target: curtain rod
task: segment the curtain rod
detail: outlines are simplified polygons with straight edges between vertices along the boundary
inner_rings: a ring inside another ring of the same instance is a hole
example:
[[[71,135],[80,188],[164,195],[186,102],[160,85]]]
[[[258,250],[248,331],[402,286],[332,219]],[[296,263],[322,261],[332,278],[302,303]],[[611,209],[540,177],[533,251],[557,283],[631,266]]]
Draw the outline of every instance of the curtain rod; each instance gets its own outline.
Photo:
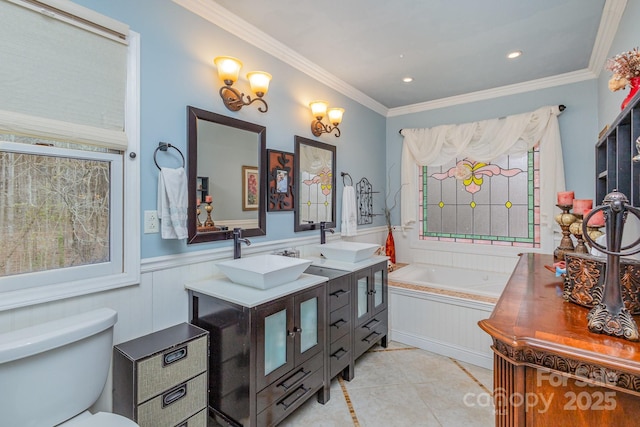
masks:
[[[565,110],[566,108],[566,106],[562,104],[561,103],[558,107],[560,111],[561,112]],[[400,135],[403,129],[400,129],[399,132]]]

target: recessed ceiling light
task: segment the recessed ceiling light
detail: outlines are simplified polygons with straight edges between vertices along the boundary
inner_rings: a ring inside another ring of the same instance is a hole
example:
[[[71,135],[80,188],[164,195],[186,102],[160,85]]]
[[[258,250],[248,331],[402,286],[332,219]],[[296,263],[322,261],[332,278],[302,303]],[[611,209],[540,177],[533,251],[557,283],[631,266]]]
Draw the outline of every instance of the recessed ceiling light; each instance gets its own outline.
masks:
[[[514,59],[522,55],[522,51],[518,51],[520,50],[516,51],[513,51],[507,54],[507,58],[512,59]]]
[[[404,77],[402,80],[403,82],[408,83],[412,82],[413,80],[413,78],[411,77]]]

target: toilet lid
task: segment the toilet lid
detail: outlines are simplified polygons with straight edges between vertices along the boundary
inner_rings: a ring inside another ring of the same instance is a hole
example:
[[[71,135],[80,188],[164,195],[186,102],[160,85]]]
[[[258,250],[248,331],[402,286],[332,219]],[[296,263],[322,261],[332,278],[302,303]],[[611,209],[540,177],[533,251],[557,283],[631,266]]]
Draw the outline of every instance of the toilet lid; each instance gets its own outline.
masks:
[[[119,415],[105,412],[99,412],[91,416],[80,419],[77,423],[73,423],[73,427],[140,427],[136,423],[129,419]]]

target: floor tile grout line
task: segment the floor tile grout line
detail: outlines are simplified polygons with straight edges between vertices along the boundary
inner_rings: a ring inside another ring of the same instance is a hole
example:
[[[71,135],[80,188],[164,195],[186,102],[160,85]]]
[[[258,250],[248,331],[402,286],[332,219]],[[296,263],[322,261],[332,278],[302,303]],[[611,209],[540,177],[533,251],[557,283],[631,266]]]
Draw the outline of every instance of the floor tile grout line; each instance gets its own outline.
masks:
[[[338,380],[338,381],[340,385],[345,399],[347,404],[348,409],[352,419],[354,427],[360,427],[360,425],[352,403],[345,384],[343,379],[339,375]]]
[[[456,360],[452,358],[449,359],[456,365],[465,373],[475,382],[486,392],[492,395],[493,393],[481,382],[472,374],[465,368]]]

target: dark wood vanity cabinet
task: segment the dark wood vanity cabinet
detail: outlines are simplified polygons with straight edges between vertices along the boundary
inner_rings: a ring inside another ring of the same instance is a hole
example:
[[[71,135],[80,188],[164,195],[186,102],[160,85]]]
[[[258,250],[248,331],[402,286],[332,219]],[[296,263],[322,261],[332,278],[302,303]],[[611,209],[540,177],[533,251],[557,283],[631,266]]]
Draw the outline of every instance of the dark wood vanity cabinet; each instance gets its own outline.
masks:
[[[388,327],[388,282],[387,261],[354,272],[353,294],[354,298],[353,306],[354,338],[354,344],[353,351],[355,360],[379,341],[383,347],[387,347]]]
[[[326,336],[326,307],[325,282],[253,307],[248,307],[190,290],[190,315],[192,323],[210,332],[210,342],[209,409],[219,420],[235,426],[269,426],[277,424],[315,393],[323,404],[328,398],[328,384],[325,388],[325,374],[324,367]]]
[[[311,266],[305,271],[308,273],[329,278],[326,288],[327,310],[327,357],[325,362],[328,375],[328,381],[339,374],[345,379],[349,381],[353,378],[354,373],[353,366],[353,351],[352,286],[353,274],[349,272],[317,266]]]

